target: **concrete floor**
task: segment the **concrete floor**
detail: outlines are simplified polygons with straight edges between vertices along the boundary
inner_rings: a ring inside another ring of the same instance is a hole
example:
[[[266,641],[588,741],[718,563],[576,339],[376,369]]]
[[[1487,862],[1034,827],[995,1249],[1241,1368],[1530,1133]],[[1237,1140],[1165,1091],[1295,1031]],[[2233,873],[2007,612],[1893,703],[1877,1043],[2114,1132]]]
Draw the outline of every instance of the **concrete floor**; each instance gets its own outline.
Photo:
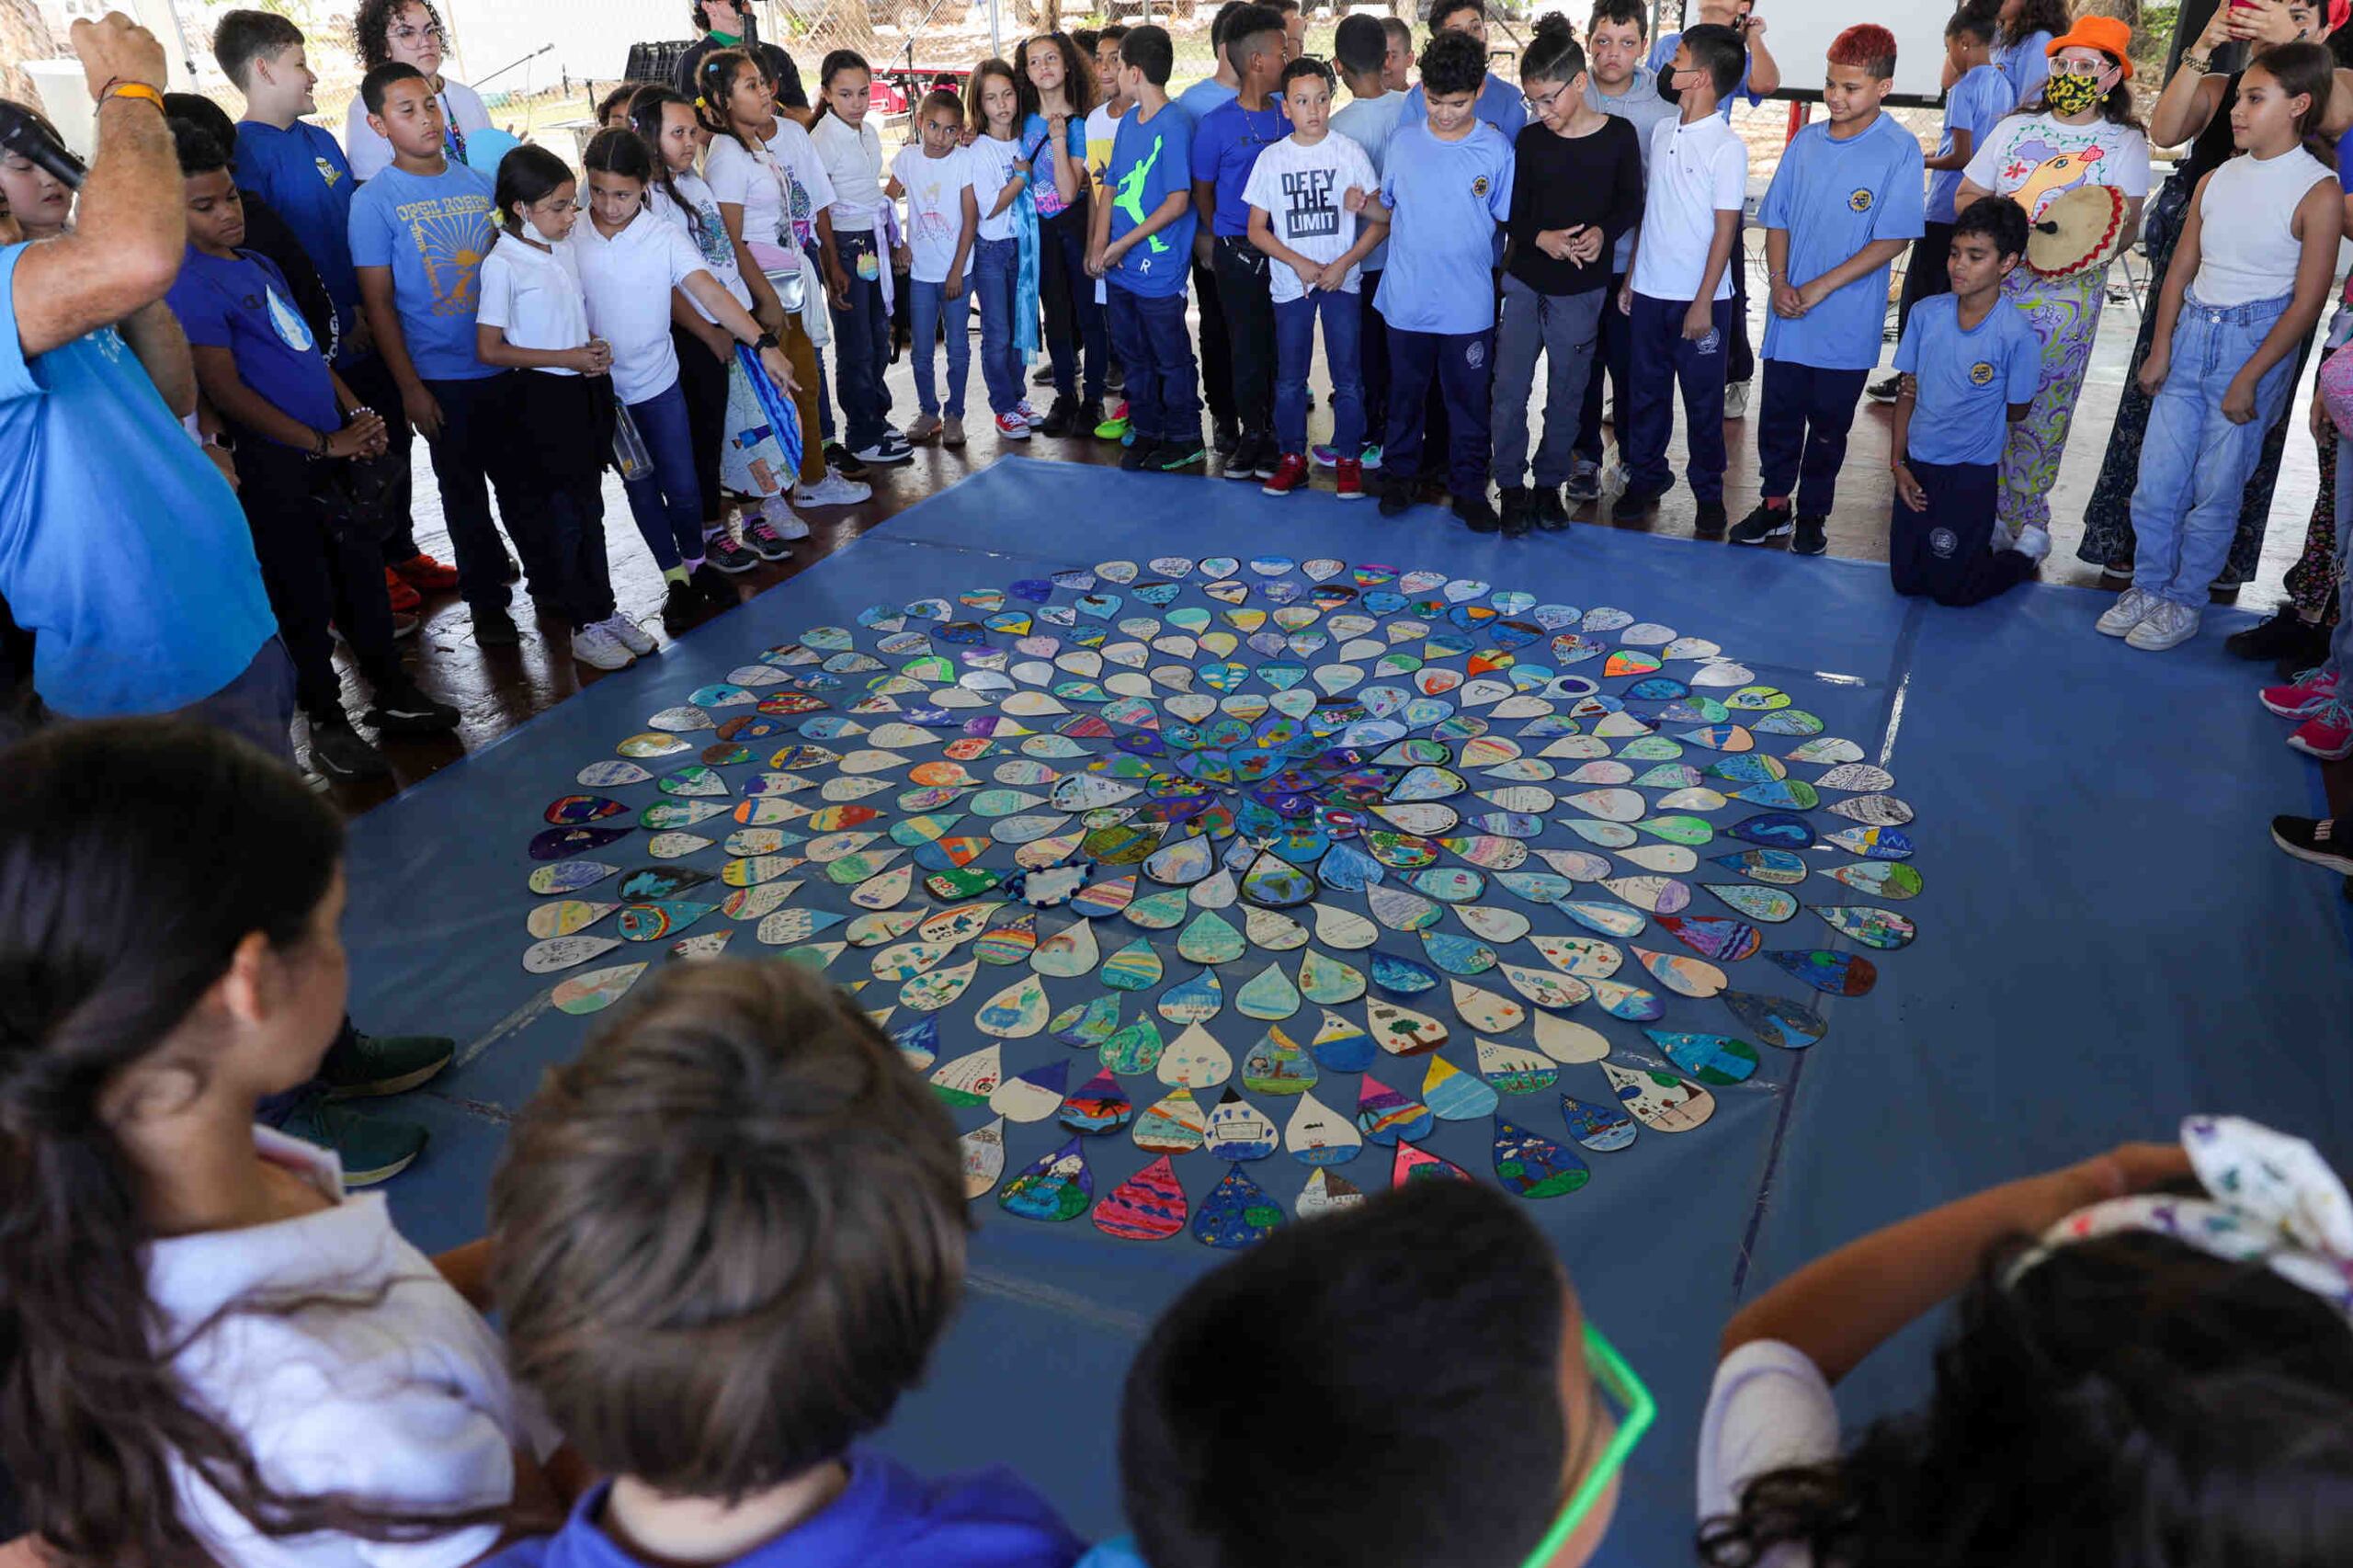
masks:
[[[420,685],[463,710],[463,724],[452,737],[386,743],[396,778],[388,782],[332,787],[347,810],[361,810],[501,736],[597,676],[572,661],[558,631],[529,628],[520,649],[477,647],[465,607],[453,597],[428,598],[421,629],[404,648]],[[1089,437],[1002,442],[992,428],[976,365],[968,389],[970,443],[960,451],[921,447],[912,465],[869,475],[875,495],[860,506],[809,514],[813,536],[790,559],[735,579],[746,598],[821,560],[858,535],[1008,453],[1115,464],[1121,449]],[[2110,298],[2052,506],[2053,551],[2041,570],[2044,582],[2097,586],[2098,572],[2073,558],[2140,322],[2134,298]],[[1827,540],[1832,555],[1878,561],[1886,558],[1890,418],[1887,407],[1866,400],[1857,418]],[[2299,434],[2290,439],[2259,571],[2240,595],[2241,607],[2266,611],[2280,596],[2280,578],[2301,551],[2316,477],[2313,443]],[[634,528],[618,479],[608,476],[607,525],[614,584],[620,607],[659,638],[663,582]],[[1758,496],[1755,441],[1747,420],[1727,424],[1726,506],[1736,521]],[[416,449],[416,535],[425,549],[450,560],[434,483],[421,442]],[[1641,530],[1689,538],[1694,507],[1679,484]],[[1366,507],[1367,528],[1438,531],[1461,526],[1437,507],[1424,507],[1392,524]],[[903,361],[890,372],[895,420],[905,424],[916,410],[909,369]],[[2342,813],[2353,815],[2353,766],[2332,769],[2331,793]],[[1529,537],[1530,551],[1576,549],[1577,528],[1563,535]],[[1106,541],[1106,555],[1157,549],[1155,540]],[[1578,528],[1617,526],[1588,506],[1577,514]],[[1760,234],[1752,228],[1751,277],[1764,276]],[[1762,296],[1752,302],[1753,341],[1762,342]],[[1328,434],[1328,414],[1320,409],[1311,423],[1311,439]],[[366,707],[356,676],[347,676],[355,714]],[[1671,456],[1679,474],[1683,449],[1679,429]],[[2250,665],[2249,690],[2268,674]],[[2119,266],[2110,280],[2120,289],[2128,273]],[[1039,388],[1032,400],[1042,408],[1051,394]],[[2294,407],[2309,397],[2309,375]],[[1224,483],[1208,478],[1170,483]]]

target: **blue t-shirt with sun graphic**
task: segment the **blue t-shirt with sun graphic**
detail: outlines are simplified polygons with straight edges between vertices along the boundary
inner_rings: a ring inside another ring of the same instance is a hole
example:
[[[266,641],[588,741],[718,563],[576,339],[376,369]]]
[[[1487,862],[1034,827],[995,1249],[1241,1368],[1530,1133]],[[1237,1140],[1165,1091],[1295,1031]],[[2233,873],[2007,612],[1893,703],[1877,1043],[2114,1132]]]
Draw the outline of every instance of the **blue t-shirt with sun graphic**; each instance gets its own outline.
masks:
[[[388,267],[392,271],[397,310],[406,347],[419,377],[427,381],[475,380],[499,373],[476,356],[476,324],[480,265],[491,247],[494,184],[489,175],[449,161],[439,175],[421,176],[390,165],[366,183],[353,199],[350,233],[352,260],[356,267]]]
[[[1842,140],[1830,135],[1828,124],[1809,125],[1789,145],[1758,212],[1758,227],[1789,232],[1788,279],[1798,288],[1849,260],[1873,241],[1918,239],[1924,232],[1923,157],[1917,138],[1884,112],[1858,134]],[[1761,357],[1825,369],[1867,370],[1879,362],[1893,254],[1870,272],[1846,284],[1792,320],[1769,312]]]

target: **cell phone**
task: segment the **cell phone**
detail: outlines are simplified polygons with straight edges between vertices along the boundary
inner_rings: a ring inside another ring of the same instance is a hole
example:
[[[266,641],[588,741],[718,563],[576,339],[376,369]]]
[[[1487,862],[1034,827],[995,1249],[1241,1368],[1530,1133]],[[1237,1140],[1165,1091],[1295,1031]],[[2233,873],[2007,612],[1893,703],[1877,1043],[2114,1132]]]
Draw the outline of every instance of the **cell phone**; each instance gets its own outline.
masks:
[[[1733,24],[1735,30],[1745,31],[1749,25],[1756,0],[1743,0]],[[2234,5],[2247,3],[2251,0],[2232,0]]]

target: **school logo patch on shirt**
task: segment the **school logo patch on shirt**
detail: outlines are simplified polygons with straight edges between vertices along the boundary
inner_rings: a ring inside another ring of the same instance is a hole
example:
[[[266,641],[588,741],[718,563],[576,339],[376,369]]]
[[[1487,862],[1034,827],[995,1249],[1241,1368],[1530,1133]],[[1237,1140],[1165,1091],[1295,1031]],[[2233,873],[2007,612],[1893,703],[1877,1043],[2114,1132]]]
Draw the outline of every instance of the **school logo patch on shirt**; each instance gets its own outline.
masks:
[[[1869,187],[1859,187],[1851,192],[1847,203],[1851,210],[1858,213],[1868,212],[1871,208],[1875,199],[1874,194]]]
[[[1483,199],[1489,193],[1490,184],[1488,176],[1483,175],[1474,177],[1471,187],[1473,195]]]
[[[331,187],[338,182],[341,176],[341,171],[337,170],[331,162],[323,156],[314,157],[314,163],[325,184]]]
[[[1972,365],[1970,371],[1970,380],[1973,385],[1982,386],[1991,384],[1995,378],[1995,369],[1990,362],[1980,361]]]

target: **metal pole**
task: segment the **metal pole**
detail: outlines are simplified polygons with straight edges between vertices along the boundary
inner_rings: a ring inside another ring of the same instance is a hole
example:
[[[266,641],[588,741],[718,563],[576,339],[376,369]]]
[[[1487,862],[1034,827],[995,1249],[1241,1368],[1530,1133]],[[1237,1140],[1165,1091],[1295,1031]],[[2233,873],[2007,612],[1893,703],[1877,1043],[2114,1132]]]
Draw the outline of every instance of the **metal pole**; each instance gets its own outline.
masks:
[[[999,0],[989,0],[988,17],[993,57],[1003,58]]]

